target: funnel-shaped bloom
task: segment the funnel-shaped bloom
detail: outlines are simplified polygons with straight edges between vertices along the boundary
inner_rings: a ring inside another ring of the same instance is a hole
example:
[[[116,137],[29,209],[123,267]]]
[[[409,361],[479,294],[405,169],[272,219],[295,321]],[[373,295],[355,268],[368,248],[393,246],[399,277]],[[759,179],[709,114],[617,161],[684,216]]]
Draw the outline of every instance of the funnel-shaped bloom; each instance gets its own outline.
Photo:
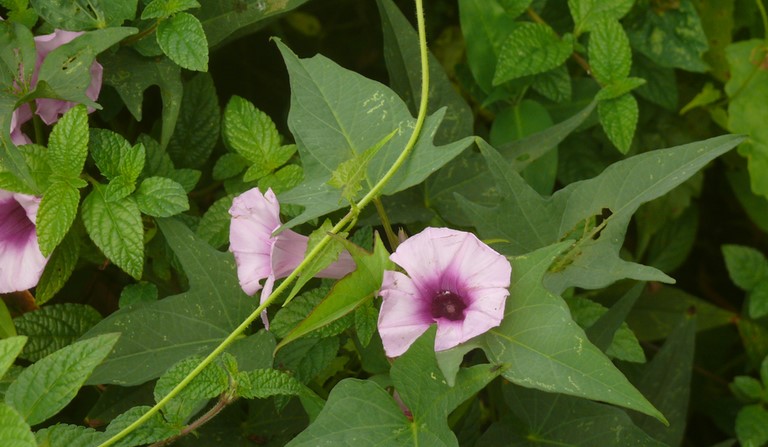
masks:
[[[506,298],[509,293],[511,266],[507,259],[483,243],[470,233],[444,228],[428,228],[403,242],[389,258],[404,269],[408,275],[394,271],[385,271],[382,286],[379,292],[383,300],[378,322],[378,328],[387,357],[396,357],[404,353],[416,339],[426,331],[433,322],[437,324],[435,351],[446,350],[485,332],[491,328],[499,325],[503,317]]]
[[[32,196],[0,190],[0,293],[5,293],[24,290],[34,287],[40,279],[47,261],[40,251],[37,239],[35,223],[40,198]]]
[[[235,198],[229,212],[232,217],[230,227],[230,250],[235,256],[239,281],[242,289],[251,296],[263,288],[261,296],[262,303],[271,293],[275,280],[289,275],[303,260],[308,244],[308,238],[291,230],[286,230],[273,237],[273,232],[282,225],[279,215],[279,203],[271,188],[264,193],[255,187]],[[355,269],[355,264],[348,252],[343,252],[337,261],[315,276],[327,278],[340,278]],[[267,325],[265,314],[262,318]]]

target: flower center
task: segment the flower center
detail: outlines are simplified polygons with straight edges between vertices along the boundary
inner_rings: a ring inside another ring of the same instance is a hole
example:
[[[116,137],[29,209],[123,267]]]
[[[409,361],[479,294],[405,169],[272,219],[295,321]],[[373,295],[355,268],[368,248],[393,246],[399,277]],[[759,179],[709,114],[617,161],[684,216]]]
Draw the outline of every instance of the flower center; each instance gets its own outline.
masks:
[[[434,319],[443,318],[454,321],[461,320],[464,318],[464,311],[467,307],[462,297],[450,291],[440,291],[434,295],[431,305],[431,314]]]
[[[0,205],[0,243],[16,246],[20,246],[26,243],[31,233],[35,231],[34,223],[29,220],[23,207],[15,199],[11,199]]]

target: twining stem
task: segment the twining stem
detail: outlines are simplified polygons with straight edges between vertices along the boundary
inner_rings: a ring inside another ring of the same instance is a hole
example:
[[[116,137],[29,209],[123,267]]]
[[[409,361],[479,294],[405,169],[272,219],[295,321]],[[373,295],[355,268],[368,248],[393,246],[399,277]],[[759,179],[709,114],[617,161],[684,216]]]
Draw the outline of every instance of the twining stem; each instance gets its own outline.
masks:
[[[260,305],[207,356],[190,372],[162,399],[143,415],[131,424],[98,446],[109,447],[125,437],[147,421],[156,414],[172,399],[180,392],[240,336],[260,315],[269,306],[285,291],[307,265],[322,252],[332,239],[333,235],[337,234],[356,218],[358,212],[379,196],[384,187],[404,163],[414,148],[426,118],[429,87],[429,80],[428,59],[423,8],[422,0],[414,0],[416,5],[417,27],[419,42],[422,81],[418,114],[413,131],[403,151],[385,174],[371,189],[320,241],[307,255],[297,268],[276,288],[264,302]]]

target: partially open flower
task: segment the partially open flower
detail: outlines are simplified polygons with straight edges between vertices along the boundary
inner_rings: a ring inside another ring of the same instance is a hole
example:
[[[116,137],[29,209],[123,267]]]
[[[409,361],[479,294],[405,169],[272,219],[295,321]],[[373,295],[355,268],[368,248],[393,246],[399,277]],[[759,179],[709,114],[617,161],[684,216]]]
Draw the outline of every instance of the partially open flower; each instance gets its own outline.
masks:
[[[26,290],[35,286],[39,280],[47,262],[47,258],[42,255],[39,247],[36,233],[35,222],[40,198],[32,196],[0,190],[0,293],[8,293],[16,291]]]
[[[378,322],[378,328],[387,357],[396,357],[403,354],[417,338],[425,332],[433,322],[437,324],[435,350],[440,351],[454,347],[500,324],[503,317],[506,298],[509,293],[511,266],[507,259],[469,233],[445,228],[428,228],[403,242],[389,258],[404,269],[408,275],[394,271],[385,271],[382,286],[379,292],[383,300]]]
[[[279,215],[279,203],[271,188],[264,193],[255,187],[235,198],[229,212],[232,217],[230,227],[230,250],[235,256],[239,281],[242,289],[251,296],[263,288],[261,299],[262,303],[271,293],[275,280],[289,275],[303,260],[308,244],[308,238],[291,230],[286,230],[273,237],[273,232],[282,225]],[[348,252],[343,252],[337,261],[315,276],[327,278],[340,278],[355,269],[355,264]],[[266,314],[261,316],[267,326]]]

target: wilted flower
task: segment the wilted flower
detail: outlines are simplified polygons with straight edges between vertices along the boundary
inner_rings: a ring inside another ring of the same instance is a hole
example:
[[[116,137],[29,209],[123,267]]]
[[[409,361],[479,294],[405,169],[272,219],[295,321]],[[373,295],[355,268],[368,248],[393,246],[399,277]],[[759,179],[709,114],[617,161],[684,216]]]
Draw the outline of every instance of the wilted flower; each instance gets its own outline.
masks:
[[[505,300],[509,293],[511,266],[507,259],[483,243],[470,233],[444,228],[428,228],[402,243],[389,258],[404,269],[408,275],[394,271],[385,271],[382,286],[379,292],[383,300],[378,322],[378,328],[387,357],[396,357],[404,353],[416,339],[428,329],[431,324],[437,323],[435,351],[446,350],[466,341],[500,324],[504,314]]]
[[[37,238],[35,224],[40,198],[28,195],[0,190],[0,293],[7,293],[24,290],[34,287],[40,279],[47,261],[40,251]]]
[[[235,198],[229,212],[232,217],[230,227],[230,250],[235,256],[239,281],[242,288],[247,294],[252,295],[262,289],[261,303],[271,294],[275,280],[289,275],[303,260],[308,244],[308,238],[291,230],[286,230],[273,237],[273,232],[282,225],[279,215],[279,202],[270,188],[264,194],[256,187]],[[356,268],[351,256],[347,252],[343,252],[337,261],[315,276],[327,278],[341,278]],[[267,326],[268,324],[265,313],[262,318]]]

